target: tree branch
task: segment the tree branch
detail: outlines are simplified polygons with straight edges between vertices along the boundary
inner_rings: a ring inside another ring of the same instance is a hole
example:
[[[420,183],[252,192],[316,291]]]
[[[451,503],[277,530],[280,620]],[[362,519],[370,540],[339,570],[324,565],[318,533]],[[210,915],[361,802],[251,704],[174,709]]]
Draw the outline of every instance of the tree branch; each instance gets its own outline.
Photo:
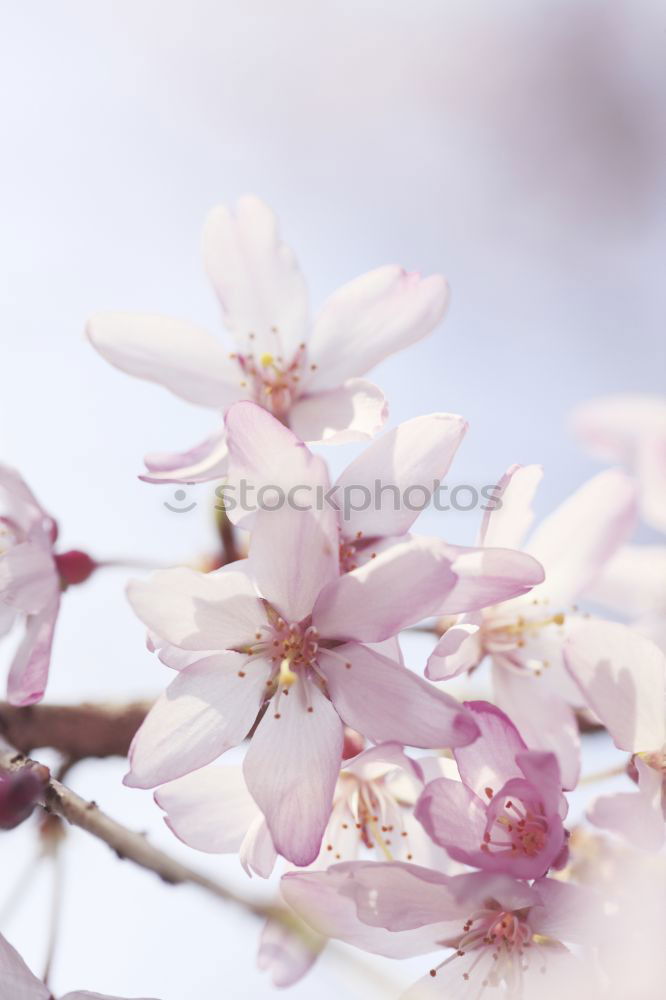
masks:
[[[93,703],[73,706],[51,705],[36,705],[20,708],[0,701],[0,734],[18,751],[27,754],[39,747],[53,748],[72,761],[93,757],[127,756],[131,740],[151,708],[152,702],[147,700],[125,704]]]
[[[36,804],[66,820],[70,824],[84,830],[107,844],[120,859],[129,859],[139,866],[155,874],[166,883],[175,885],[187,883],[197,885],[223,900],[240,906],[259,916],[266,917],[284,913],[276,908],[256,903],[234,893],[216,881],[173,858],[165,852],[151,844],[144,835],[130,830],[110,817],[99,808],[95,802],[86,800],[51,776]],[[42,765],[17,752],[4,741],[0,741],[0,773],[15,774],[38,767],[41,773],[44,769]]]

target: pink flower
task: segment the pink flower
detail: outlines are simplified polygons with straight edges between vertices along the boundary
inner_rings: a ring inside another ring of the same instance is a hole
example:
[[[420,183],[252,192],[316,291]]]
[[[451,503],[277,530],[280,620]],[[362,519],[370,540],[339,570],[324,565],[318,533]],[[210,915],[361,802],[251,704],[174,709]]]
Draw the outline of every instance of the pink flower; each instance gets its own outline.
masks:
[[[435,413],[408,420],[370,444],[340,475],[330,491],[330,503],[337,504],[341,570],[345,571],[356,568],[407,534],[420,512],[428,503],[437,484],[447,473],[467,428],[466,420],[455,414]],[[320,502],[307,487],[310,452],[293,432],[256,404],[244,401],[233,405],[226,414],[229,463],[226,485],[222,490],[227,514],[233,522],[247,527],[252,520],[239,501],[245,489],[249,502],[258,508],[263,497],[267,508],[272,502],[272,490],[278,489],[302,506]]]
[[[580,694],[567,675],[562,658],[563,643],[572,625],[580,619],[574,603],[594,582],[610,559],[626,540],[635,523],[636,500],[634,484],[623,474],[611,469],[592,478],[541,523],[524,548],[545,567],[545,581],[526,595],[462,618],[444,633],[428,662],[425,675],[434,680],[442,680],[477,666],[487,655],[491,657],[494,699],[512,717],[530,747],[557,753],[565,788],[574,788],[580,767],[578,728],[571,706],[580,703]],[[519,548],[533,520],[531,502],[543,472],[538,466],[511,467],[500,482],[502,507],[485,513],[478,544]]]
[[[281,881],[282,893],[289,905],[318,933],[339,938],[365,950],[395,958],[447,949],[447,958],[430,968],[424,977],[403,995],[402,1000],[479,997],[487,987],[503,987],[506,997],[533,1000],[561,996],[565,983],[569,995],[582,996],[577,990],[586,980],[585,969],[565,945],[590,941],[590,914],[594,912],[592,901],[581,887],[543,878],[530,886],[507,876],[482,872],[451,876],[409,864],[358,862],[331,866],[326,872],[288,872]]]
[[[292,251],[279,240],[276,220],[270,209],[256,198],[246,197],[239,200],[235,216],[225,207],[218,207],[210,214],[204,229],[204,262],[221,303],[224,323],[236,343],[233,354],[208,333],[188,323],[159,316],[110,313],[92,317],[86,330],[91,343],[109,362],[129,374],[161,384],[185,400],[223,413],[237,399],[254,399],[306,440],[335,443],[372,437],[386,418],[386,404],[381,390],[361,377],[382,359],[429,334],[444,316],[448,295],[446,280],[437,275],[424,279],[397,266],[386,266],[368,273],[343,286],[327,300],[313,324],[310,320],[306,287]],[[149,456],[147,481],[197,482],[222,476],[226,463],[226,445],[221,431],[187,453]]]
[[[660,531],[666,531],[666,397],[646,394],[616,394],[595,399],[580,405],[573,413],[573,427],[583,443],[594,456],[605,462],[621,463],[637,476],[640,486],[641,513],[646,522]]]
[[[18,953],[1,934],[0,937],[0,995],[7,1000],[54,1000],[50,991],[45,984],[32,973]],[[85,991],[74,991],[62,996],[61,1000],[124,1000],[122,998]]]
[[[53,550],[56,533],[55,523],[38,502],[17,472],[6,466],[0,466],[0,509],[4,510],[0,522],[0,634],[5,634],[20,617],[26,620],[26,632],[11,665],[8,681],[8,701],[18,705],[28,705],[42,699],[47,682],[53,636],[60,603],[61,584]]]
[[[436,847],[413,816],[413,808],[424,787],[427,775],[432,778],[443,773],[443,758],[423,758],[417,761],[409,758],[398,744],[384,743],[366,750],[354,758],[343,762],[334,793],[331,811],[315,866],[341,860],[353,860],[366,851],[373,851],[379,860],[413,860],[422,864],[446,864],[446,855]],[[265,878],[271,874],[277,856],[265,820],[247,788],[241,767],[211,765],[163,785],[155,794],[156,803],[166,812],[165,821],[177,837],[193,848],[211,853],[238,853],[244,868]]]
[[[26,621],[25,635],[13,659],[8,677],[7,698],[14,705],[27,705],[35,703],[43,697],[48,677],[52,645],[60,604],[60,594],[67,586],[84,582],[98,566],[87,554],[77,550],[55,553],[57,526],[54,520],[41,506],[17,471],[5,465],[0,465],[0,605],[0,636],[5,635],[20,618]]]
[[[204,766],[242,741],[263,711],[243,765],[249,791],[266,818],[277,851],[296,864],[306,865],[316,857],[329,817],[342,754],[343,722],[376,743],[387,741],[424,748],[458,746],[472,741],[479,731],[471,715],[454,700],[373,647],[444,606],[454,613],[506,596],[508,575],[516,593],[542,575],[535,561],[523,563],[523,578],[516,583],[513,552],[473,553],[419,538],[400,542],[351,573],[339,574],[337,519],[332,509],[307,513],[284,505],[279,511],[258,513],[251,538],[249,559],[208,575],[184,568],[158,572],[150,582],[130,584],[129,597],[135,611],[153,633],[179,650],[201,651],[202,658],[184,667],[151,711],[133,742],[128,785],[153,788]],[[309,483],[329,487],[325,464],[320,458],[308,455]],[[496,575],[486,576],[488,564]]]
[[[631,843],[647,850],[657,850],[663,845],[666,792],[666,657],[654,643],[626,626],[618,623],[589,621],[578,624],[565,645],[566,665],[589,705],[607,729],[617,747],[633,754],[638,792],[624,792],[597,798],[587,814],[593,823],[620,835]]]
[[[442,776],[427,785],[417,804],[415,815],[435,842],[445,848],[453,859],[471,866],[520,878],[540,878],[552,867],[561,868],[567,859],[566,836],[562,821],[567,811],[567,805],[561,790],[561,780],[557,758],[551,753],[528,750],[519,733],[504,713],[487,702],[466,702],[466,707],[472,712],[481,734],[471,746],[453,750],[461,781]]]

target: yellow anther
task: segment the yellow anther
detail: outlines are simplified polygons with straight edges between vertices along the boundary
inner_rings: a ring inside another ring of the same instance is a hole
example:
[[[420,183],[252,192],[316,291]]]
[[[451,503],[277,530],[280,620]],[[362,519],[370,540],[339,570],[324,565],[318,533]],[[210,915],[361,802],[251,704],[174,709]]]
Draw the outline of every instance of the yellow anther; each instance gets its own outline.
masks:
[[[263,353],[260,357],[260,362],[263,367],[268,368],[274,364],[274,359],[272,354],[268,353]]]
[[[291,660],[286,657],[280,662],[279,685],[288,687],[297,681],[298,677],[296,673],[291,668]]]

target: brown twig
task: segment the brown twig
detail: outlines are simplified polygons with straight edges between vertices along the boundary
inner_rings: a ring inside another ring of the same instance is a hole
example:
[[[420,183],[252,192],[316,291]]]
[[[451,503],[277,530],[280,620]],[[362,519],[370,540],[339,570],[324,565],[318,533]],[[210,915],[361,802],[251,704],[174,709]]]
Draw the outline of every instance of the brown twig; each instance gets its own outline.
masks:
[[[320,936],[314,932],[295,914],[281,905],[256,902],[232,891],[217,881],[179,861],[151,844],[144,835],[130,830],[107,815],[92,801],[88,801],[51,776],[40,799],[36,804],[101,840],[122,860],[126,859],[158,876],[161,880],[171,885],[189,884],[198,886],[224,902],[232,904],[263,920],[270,919],[282,924],[284,928],[302,939],[307,947],[320,948]],[[0,738],[0,773],[16,774],[26,769],[39,768],[41,774],[45,770],[44,766],[20,753]],[[395,994],[393,982],[354,956],[337,952],[347,965],[382,989],[387,997]],[[336,942],[329,942],[335,949]]]
[[[126,756],[132,739],[153,704],[147,700],[124,704],[96,703],[73,706],[55,705],[36,705],[22,708],[0,702],[0,734],[18,751],[27,754],[40,746],[56,749],[72,762],[91,757]]]
[[[107,815],[92,801],[88,801],[52,777],[47,783],[43,794],[36,804],[96,837],[112,849],[118,858],[131,860],[140,867],[152,872],[165,882],[174,885],[187,883],[199,886],[226,902],[234,903],[259,916],[266,917],[274,915],[275,908],[256,903],[237,895],[216,881],[173,858],[165,852],[154,846],[141,834],[130,830]],[[23,755],[3,741],[0,744],[0,773],[15,774],[27,769],[43,766]]]

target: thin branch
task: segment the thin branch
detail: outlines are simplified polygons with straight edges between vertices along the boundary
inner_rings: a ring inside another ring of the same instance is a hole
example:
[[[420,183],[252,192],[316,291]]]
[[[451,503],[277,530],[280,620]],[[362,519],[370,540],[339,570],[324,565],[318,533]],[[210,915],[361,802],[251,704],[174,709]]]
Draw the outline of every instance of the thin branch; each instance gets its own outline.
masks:
[[[144,835],[130,830],[104,813],[94,801],[87,801],[51,776],[40,799],[36,804],[101,840],[122,860],[126,859],[158,876],[162,881],[172,885],[190,884],[198,886],[223,901],[234,905],[257,917],[276,921],[292,933],[304,938],[306,945],[313,939],[313,933],[301,919],[283,906],[256,902],[232,891],[217,881],[179,861],[151,844]],[[355,956],[344,954],[335,946],[337,942],[328,942],[339,957],[343,957],[347,965],[382,989],[388,997],[394,995],[395,990],[393,982]],[[44,766],[16,751],[0,737],[0,773],[16,774],[24,770],[37,767],[43,770]]]
[[[66,759],[72,762],[91,757],[126,756],[132,739],[153,704],[150,700],[123,704],[103,703],[73,706],[39,705],[19,708],[0,701],[0,734],[18,751],[27,754],[39,747],[53,748],[63,754]]]
[[[87,801],[62,783],[51,777],[41,798],[36,804],[66,820],[70,824],[84,830],[108,845],[120,859],[129,859],[139,866],[154,873],[164,882],[175,885],[187,883],[197,885],[223,900],[240,906],[256,915],[264,917],[273,916],[279,912],[277,908],[256,903],[236,894],[213,879],[187,866],[151,844],[144,835],[130,830],[103,812],[94,801]],[[19,753],[2,741],[0,745],[0,773],[14,774],[41,765]]]

